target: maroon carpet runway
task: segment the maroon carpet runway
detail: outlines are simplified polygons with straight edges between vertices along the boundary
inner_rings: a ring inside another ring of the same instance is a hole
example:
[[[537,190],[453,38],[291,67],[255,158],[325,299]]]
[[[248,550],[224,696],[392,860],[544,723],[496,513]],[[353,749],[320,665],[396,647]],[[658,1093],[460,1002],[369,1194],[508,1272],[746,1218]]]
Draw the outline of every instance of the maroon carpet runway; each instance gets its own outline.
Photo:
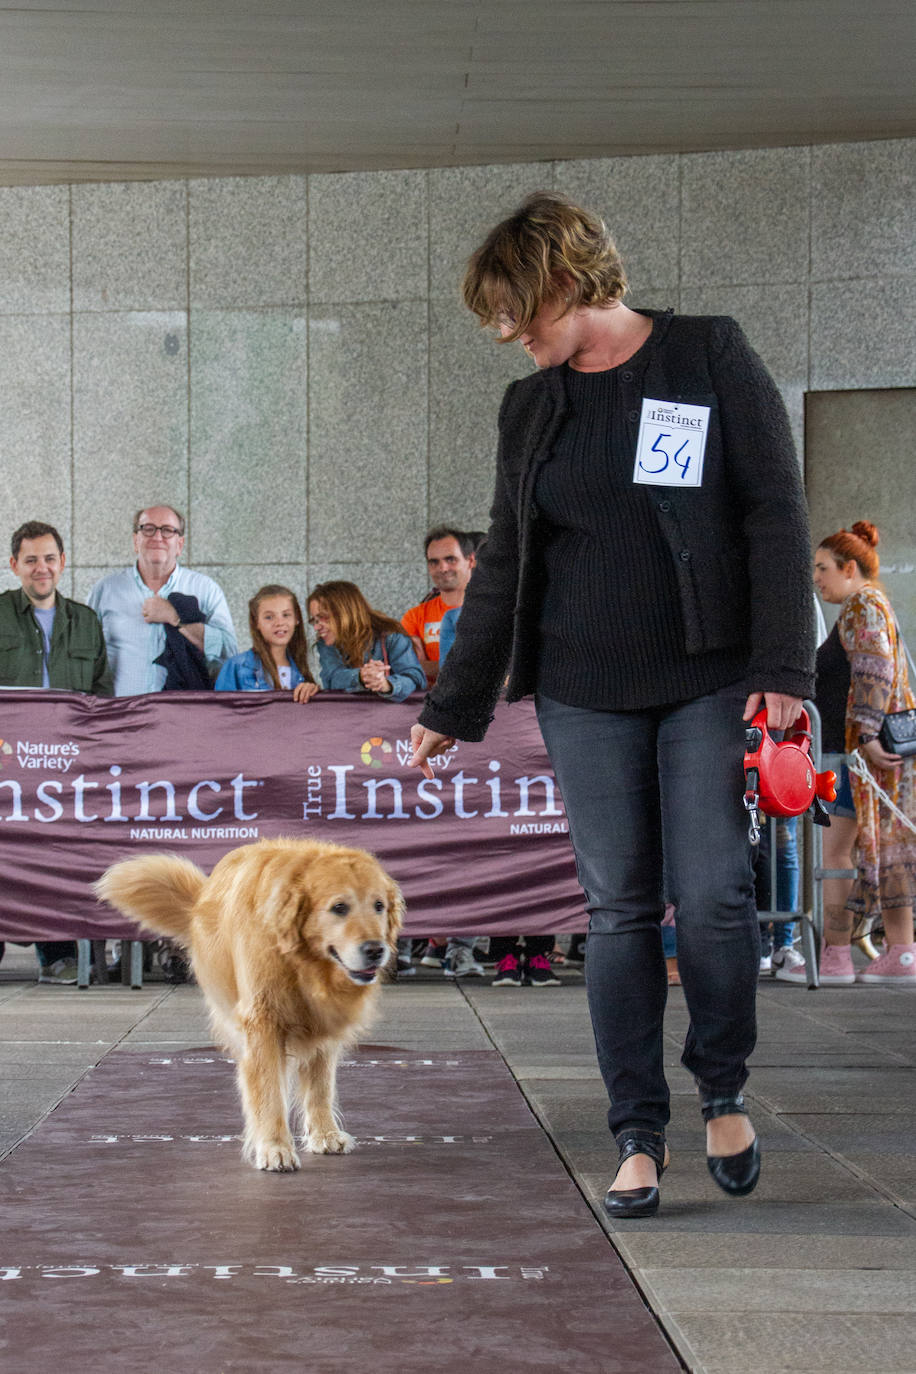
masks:
[[[347,1057],[339,1073],[344,1124],[360,1141],[355,1153],[342,1157],[304,1156],[301,1172],[285,1175],[257,1172],[241,1161],[234,1067],[216,1051],[110,1054],[0,1166],[4,1219],[0,1257],[0,1365],[7,1374],[104,1374],[113,1371],[271,1374],[275,1371],[464,1371],[479,1374],[535,1369],[670,1374],[682,1367],[496,1052],[422,1054],[368,1045]]]

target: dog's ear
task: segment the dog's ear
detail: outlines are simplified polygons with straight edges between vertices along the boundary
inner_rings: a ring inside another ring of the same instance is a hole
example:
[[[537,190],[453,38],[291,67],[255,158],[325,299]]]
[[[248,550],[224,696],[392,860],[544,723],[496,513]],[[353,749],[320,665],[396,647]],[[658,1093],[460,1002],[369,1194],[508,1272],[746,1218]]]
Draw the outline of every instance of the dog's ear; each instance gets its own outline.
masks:
[[[275,869],[265,905],[265,918],[276,939],[277,947],[282,955],[291,953],[302,944],[304,923],[310,911],[310,899],[302,877],[301,865],[294,865],[283,855],[283,862],[274,865]]]
[[[387,938],[392,947],[396,942],[402,926],[406,908],[404,898],[399,886],[389,878],[386,884],[386,895],[388,911],[388,921]]]
[[[281,954],[291,954],[303,943],[303,926],[308,913],[308,903],[303,894],[293,894],[279,913],[275,928],[277,947]]]

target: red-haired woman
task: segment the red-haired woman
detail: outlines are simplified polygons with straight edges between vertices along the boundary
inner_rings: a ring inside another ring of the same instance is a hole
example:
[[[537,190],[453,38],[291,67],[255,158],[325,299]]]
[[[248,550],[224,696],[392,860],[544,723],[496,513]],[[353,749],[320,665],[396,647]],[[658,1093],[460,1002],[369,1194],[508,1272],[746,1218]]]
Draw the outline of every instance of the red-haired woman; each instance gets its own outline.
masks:
[[[843,767],[837,800],[850,782],[856,821],[834,816],[825,838],[825,867],[847,867],[851,845],[857,875],[850,894],[843,900],[843,879],[825,882],[825,926],[819,978],[825,984],[877,983],[916,987],[916,948],[913,925],[913,904],[916,893],[916,835],[882,802],[866,781]],[[916,702],[908,677],[906,654],[891,604],[879,586],[878,531],[873,524],[860,520],[849,530],[841,530],[822,541],[815,554],[814,581],[822,600],[841,607],[836,625],[819,655],[819,666],[828,661],[831,638],[837,640],[849,662],[849,685],[845,714],[845,750],[859,749],[876,781],[905,816],[916,821],[916,755],[904,759],[885,750],[877,736],[886,713],[913,708]],[[856,975],[851,958],[850,941],[854,917],[880,914],[884,922],[886,951]],[[821,669],[818,680],[818,695],[830,687]]]

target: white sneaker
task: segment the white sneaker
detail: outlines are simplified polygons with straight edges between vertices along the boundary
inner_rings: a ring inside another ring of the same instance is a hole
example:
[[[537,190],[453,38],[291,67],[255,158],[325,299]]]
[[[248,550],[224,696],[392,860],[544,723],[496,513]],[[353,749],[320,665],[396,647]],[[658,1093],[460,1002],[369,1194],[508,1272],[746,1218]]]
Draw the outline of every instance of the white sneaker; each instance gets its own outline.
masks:
[[[759,976],[770,976],[772,972],[772,959],[770,955],[765,955],[760,958],[759,971]]]
[[[62,985],[72,985],[77,983],[78,979],[77,963],[69,959],[60,959],[49,965],[40,967],[38,982]]]
[[[471,950],[464,946],[456,946],[448,952],[443,965],[443,973],[446,978],[457,978],[471,975],[484,977],[484,967],[476,961]]]
[[[787,981],[797,981],[797,977],[786,977],[790,974],[796,975],[801,974],[806,976],[806,962],[800,951],[793,946],[788,946],[775,950],[772,959],[775,977]]]

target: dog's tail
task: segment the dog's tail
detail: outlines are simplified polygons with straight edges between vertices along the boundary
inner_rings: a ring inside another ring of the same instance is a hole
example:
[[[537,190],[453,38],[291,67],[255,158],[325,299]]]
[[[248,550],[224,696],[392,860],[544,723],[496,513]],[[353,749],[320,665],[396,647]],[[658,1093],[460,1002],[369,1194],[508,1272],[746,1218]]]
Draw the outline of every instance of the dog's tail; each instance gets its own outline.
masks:
[[[169,935],[185,946],[189,940],[191,911],[206,880],[206,875],[190,861],[174,855],[163,854],[146,856],[121,862],[109,868],[93,886],[98,896],[145,928],[159,934]]]

